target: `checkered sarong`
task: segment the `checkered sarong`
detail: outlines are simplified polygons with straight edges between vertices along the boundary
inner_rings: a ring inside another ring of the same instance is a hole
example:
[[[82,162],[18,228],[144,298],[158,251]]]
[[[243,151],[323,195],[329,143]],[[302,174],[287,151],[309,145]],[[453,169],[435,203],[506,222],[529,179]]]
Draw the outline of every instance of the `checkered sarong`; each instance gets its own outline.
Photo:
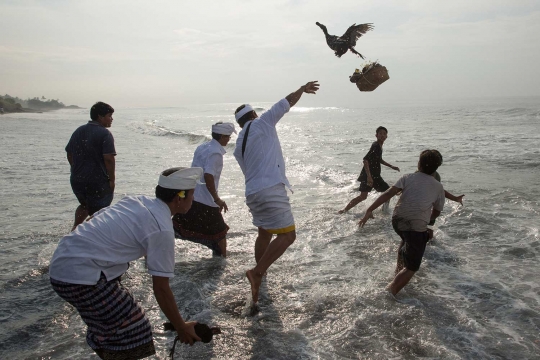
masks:
[[[135,301],[129,292],[122,285],[119,277],[108,282],[103,274],[96,285],[81,285],[62,282],[51,278],[51,285],[58,295],[75,307],[88,327],[86,339],[90,347],[103,359],[111,360],[140,359],[155,354],[150,323],[146,317],[143,310]]]

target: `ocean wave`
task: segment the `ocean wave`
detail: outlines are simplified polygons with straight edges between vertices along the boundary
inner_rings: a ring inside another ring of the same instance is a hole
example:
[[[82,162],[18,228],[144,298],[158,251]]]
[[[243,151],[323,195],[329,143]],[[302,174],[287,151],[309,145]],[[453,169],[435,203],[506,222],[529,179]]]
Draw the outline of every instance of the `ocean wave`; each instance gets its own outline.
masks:
[[[345,111],[349,109],[344,108],[334,107],[292,107],[290,111],[291,112],[300,112],[304,113],[307,112],[311,112],[319,110],[341,111]]]
[[[187,132],[180,130],[173,130],[163,126],[158,125],[153,121],[151,122],[132,124],[129,126],[132,130],[142,134],[153,136],[174,137],[181,138],[186,140],[191,143],[202,143],[211,139],[211,137],[209,136]]]
[[[495,110],[483,111],[482,114],[492,116],[501,116],[501,115],[514,118],[515,117],[521,117],[540,118],[540,110],[536,109],[517,107],[513,108],[503,108]]]

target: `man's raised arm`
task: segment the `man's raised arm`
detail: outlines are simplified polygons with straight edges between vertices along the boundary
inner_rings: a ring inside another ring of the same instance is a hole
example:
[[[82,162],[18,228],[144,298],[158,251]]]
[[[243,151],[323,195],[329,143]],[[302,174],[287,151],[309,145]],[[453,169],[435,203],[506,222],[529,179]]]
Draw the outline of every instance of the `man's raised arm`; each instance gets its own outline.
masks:
[[[301,86],[298,90],[286,96],[286,99],[289,103],[290,107],[294,106],[299,100],[304,92],[305,93],[315,94],[319,87],[318,81],[312,81],[310,82],[309,82],[305,85]]]

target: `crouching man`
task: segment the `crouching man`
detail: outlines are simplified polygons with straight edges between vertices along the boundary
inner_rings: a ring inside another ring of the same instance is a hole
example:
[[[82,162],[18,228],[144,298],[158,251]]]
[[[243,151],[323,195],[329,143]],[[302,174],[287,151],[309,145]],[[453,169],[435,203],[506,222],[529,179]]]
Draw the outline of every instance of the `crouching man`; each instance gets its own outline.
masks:
[[[203,173],[202,168],[173,168],[165,171],[160,175],[155,191],[156,197],[140,196],[127,196],[114,205],[96,212],[90,220],[81,224],[72,232],[61,239],[51,261],[49,273],[52,286],[58,295],[75,307],[88,327],[86,338],[88,345],[103,359],[140,359],[155,354],[150,323],[143,310],[121,283],[121,277],[129,267],[129,262],[147,256],[148,273],[152,276],[154,293],[160,308],[175,328],[181,341],[190,344],[201,339],[194,332],[195,322],[185,322],[180,314],[173,294],[169,285],[169,278],[174,276],[175,256],[175,237],[171,217],[177,213],[186,213],[191,207],[195,187]]]

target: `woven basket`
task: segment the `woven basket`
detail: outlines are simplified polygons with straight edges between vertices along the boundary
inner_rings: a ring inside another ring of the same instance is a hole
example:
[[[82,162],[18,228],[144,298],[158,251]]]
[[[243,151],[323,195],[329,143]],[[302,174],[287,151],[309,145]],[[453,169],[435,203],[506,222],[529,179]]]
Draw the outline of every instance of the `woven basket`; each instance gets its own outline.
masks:
[[[369,91],[373,91],[380,85],[389,79],[388,71],[387,71],[386,67],[379,64],[374,64],[372,68],[368,70],[363,70],[363,72],[354,74],[350,78],[350,82],[355,82],[359,90],[364,92]]]

